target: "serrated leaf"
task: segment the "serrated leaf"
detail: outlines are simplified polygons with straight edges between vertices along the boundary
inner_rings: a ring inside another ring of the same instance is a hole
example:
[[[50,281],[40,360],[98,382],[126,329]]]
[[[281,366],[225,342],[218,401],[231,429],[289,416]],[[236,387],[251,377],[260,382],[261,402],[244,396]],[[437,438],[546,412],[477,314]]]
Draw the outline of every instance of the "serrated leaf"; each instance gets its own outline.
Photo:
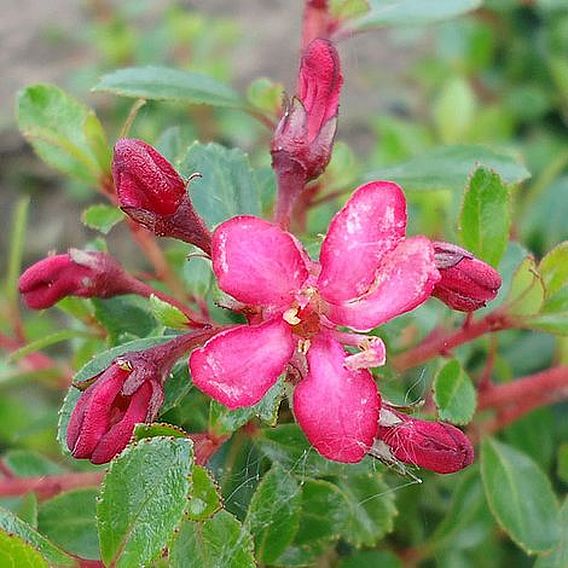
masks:
[[[138,567],[149,562],[160,553],[182,518],[190,486],[190,476],[193,458],[192,441],[180,438],[156,437],[142,440],[128,447],[112,462],[101,486],[100,501],[97,505],[97,519],[100,542],[101,558],[106,565],[112,564],[118,568]]]
[[[162,325],[175,329],[187,329],[188,319],[180,309],[157,297],[156,295],[152,294],[149,299],[151,309],[154,316]]]
[[[559,516],[560,532],[560,537],[556,547],[551,553],[540,556],[536,561],[533,568],[565,568],[568,564],[568,496],[564,502],[560,510]]]
[[[505,252],[509,236],[510,216],[509,191],[497,173],[485,167],[480,167],[473,174],[465,194],[459,221],[458,233],[461,243],[475,255],[496,267]]]
[[[93,90],[108,92],[123,96],[152,100],[165,100],[176,101],[191,104],[201,104],[226,107],[241,107],[247,105],[233,89],[209,76],[193,72],[158,66],[148,66],[146,67],[134,67],[117,70],[102,77]]]
[[[363,31],[383,27],[427,25],[440,21],[456,17],[478,8],[481,4],[481,0],[421,0],[417,3],[413,0],[367,0],[369,5],[369,11],[349,25],[349,29],[356,31]]]
[[[191,198],[196,209],[210,226],[214,226],[231,217],[243,214],[260,216],[260,202],[259,189],[254,176],[247,155],[238,149],[229,149],[215,143],[204,145],[196,142],[188,150],[180,164],[180,175],[187,177],[195,172],[200,172],[203,177],[192,182],[190,188]]]
[[[0,529],[8,533],[19,537],[39,551],[42,557],[47,561],[50,566],[76,566],[76,562],[37,531],[10,512],[0,507]]]
[[[18,536],[9,534],[0,529],[0,566],[19,568],[49,568],[49,565],[39,552],[24,540]]]
[[[540,553],[550,551],[555,545],[560,535],[558,520],[558,505],[548,479],[539,467],[524,454],[509,446],[488,437],[481,444],[481,470],[485,493],[490,509],[501,526],[515,542],[529,554]]]
[[[170,549],[169,559],[171,568],[256,568],[253,552],[253,541],[251,536],[236,518],[222,509],[214,517],[202,523],[187,521],[183,523],[176,539]]]
[[[163,437],[185,438],[189,438],[187,433],[179,427],[168,423],[141,423],[135,425],[133,436],[133,441],[139,441],[146,438]]]
[[[440,419],[456,424],[466,424],[471,421],[476,407],[476,391],[468,375],[462,368],[460,362],[454,359],[445,364],[438,373],[433,384],[434,400],[438,409]]]
[[[541,261],[538,268],[544,282],[547,297],[551,297],[561,290],[564,286],[568,286],[568,241],[561,243],[549,252],[546,255]]]
[[[109,205],[100,204],[96,205],[93,205],[83,211],[81,218],[83,224],[90,228],[98,231],[104,234],[108,234],[113,227],[124,219],[124,213],[119,209]]]
[[[189,519],[193,521],[204,521],[210,518],[222,507],[222,503],[217,484],[212,478],[206,468],[195,464],[192,469],[192,486],[187,507],[186,514]]]
[[[26,87],[18,96],[17,116],[19,128],[41,158],[48,164],[62,172],[89,183],[97,183],[101,176],[110,173],[110,152],[104,131],[93,111],[54,85],[38,84]]]
[[[525,258],[515,272],[513,276],[510,293],[507,302],[508,305],[507,312],[512,315],[519,316],[530,316],[539,313],[543,304],[545,292],[543,280],[536,266],[535,259],[529,256]]]
[[[250,532],[255,540],[256,558],[266,564],[273,564],[295,537],[299,524],[302,498],[299,485],[293,476],[277,465],[273,466],[265,475],[256,489],[249,506],[244,525]]]
[[[79,489],[63,493],[43,503],[39,509],[38,520],[38,529],[56,544],[65,550],[86,559],[95,560],[99,559],[99,546],[95,516],[95,507],[98,490],[91,488],[86,489]]]
[[[364,175],[364,180],[385,179],[395,180],[407,191],[445,191],[462,192],[472,171],[480,166],[494,170],[506,184],[515,184],[520,183],[530,177],[528,170],[516,159],[507,153],[476,145],[457,145],[437,147],[399,164],[379,169]]]
[[[346,498],[348,505],[345,522],[341,529],[342,537],[355,546],[373,546],[394,528],[394,519],[397,514],[395,503],[394,494],[382,477],[379,473],[360,473],[338,478],[334,481]]]

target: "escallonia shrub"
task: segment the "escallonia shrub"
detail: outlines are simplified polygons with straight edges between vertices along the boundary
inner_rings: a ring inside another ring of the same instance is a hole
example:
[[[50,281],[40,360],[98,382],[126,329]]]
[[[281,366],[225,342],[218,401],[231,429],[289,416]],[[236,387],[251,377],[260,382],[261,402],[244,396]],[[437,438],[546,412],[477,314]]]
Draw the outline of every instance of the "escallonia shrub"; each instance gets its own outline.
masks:
[[[496,267],[508,238],[508,226],[483,232],[490,212],[508,207],[498,175],[481,166],[473,174],[464,197],[460,242],[474,250],[439,240],[441,234],[407,235],[407,225],[414,215],[399,179],[371,179],[345,191],[323,234],[308,239],[304,215],[318,196],[323,196],[339,124],[343,73],[336,42],[348,34],[348,23],[325,2],[307,1],[295,96],[284,98],[277,116],[258,108],[253,113],[273,130],[265,151],[271,155],[274,198],[265,209],[246,205],[255,188],[232,185],[231,158],[220,146],[209,145],[197,173],[172,162],[148,141],[122,135],[114,144],[110,166],[98,178],[103,194],[124,213],[130,233],[153,264],[156,274],[135,276],[106,251],[74,249],[42,259],[25,270],[19,280],[19,292],[30,310],[47,310],[70,296],[95,302],[142,297],[161,325],[131,341],[120,341],[99,353],[75,375],[60,416],[60,440],[74,459],[109,465],[101,487],[97,513],[101,561],[108,566],[140,566],[160,557],[175,566],[311,565],[341,538],[351,546],[374,546],[392,527],[393,501],[385,505],[386,526],[362,537],[354,511],[337,513],[338,523],[311,540],[309,518],[323,506],[312,493],[317,490],[332,509],[335,498],[354,508],[381,497],[385,475],[407,475],[418,482],[422,471],[453,475],[475,462],[474,443],[549,400],[542,390],[555,391],[562,382],[554,376],[520,381],[496,386],[486,377],[475,386],[455,359],[439,370],[432,395],[425,395],[424,404],[405,404],[392,393],[392,375],[429,363],[490,332],[526,327],[528,314],[520,308],[527,292],[515,293],[493,310],[491,304],[501,292],[502,277]],[[224,509],[217,480],[256,443],[262,477],[239,520]],[[185,273],[191,274],[197,255],[210,269],[209,294],[188,292],[154,238],[169,237],[191,252]],[[449,331],[444,322],[421,339],[416,339],[415,319],[438,300],[446,306],[434,308],[454,323],[465,312],[463,326]],[[462,429],[475,415],[476,399],[479,410],[494,411],[497,418]],[[494,442],[483,450],[521,461]],[[364,478],[373,480],[360,496],[355,488]],[[369,522],[374,526],[385,521],[373,508]],[[106,336],[104,317],[95,325]],[[483,233],[478,239],[469,236],[474,227]],[[505,520],[500,523],[521,541]],[[209,185],[196,188],[198,177]]]

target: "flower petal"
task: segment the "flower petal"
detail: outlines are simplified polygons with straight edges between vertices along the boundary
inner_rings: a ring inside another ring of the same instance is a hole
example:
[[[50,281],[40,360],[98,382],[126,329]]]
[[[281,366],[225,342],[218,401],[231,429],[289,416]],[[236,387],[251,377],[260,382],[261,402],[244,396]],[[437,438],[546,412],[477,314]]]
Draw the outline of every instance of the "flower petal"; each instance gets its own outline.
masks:
[[[296,388],[294,392],[294,413],[299,424],[310,442],[323,457],[338,461],[352,463],[362,460],[376,435],[381,401],[376,385],[370,373],[365,370],[348,370],[344,365],[346,354],[340,344],[328,335],[321,334],[315,337],[307,355],[309,372]]]
[[[293,354],[295,345],[290,326],[281,319],[277,318],[258,325],[248,325],[238,326],[218,334],[205,343],[203,347],[194,351],[189,358],[189,365],[194,384],[201,390],[230,409],[251,406],[259,402],[270,387],[274,384]]]
[[[434,264],[433,249],[431,242],[425,237],[418,236],[403,240],[396,248],[387,254],[383,260],[375,282],[368,293],[354,300],[340,304],[330,304],[329,318],[337,324],[347,326],[359,331],[368,331],[394,318],[415,308],[428,299],[440,277],[439,273]]]
[[[359,187],[332,220],[328,233],[322,245],[320,256],[322,267],[318,285],[323,298],[332,303],[339,303],[359,296],[367,292],[374,280],[376,271],[385,255],[394,248],[405,233],[406,225],[406,202],[402,190],[397,184],[386,181],[374,181]]]
[[[308,276],[308,272],[292,236],[270,222],[251,216],[239,216],[226,221],[217,228],[213,236],[212,247],[213,268],[221,289],[240,301],[248,304],[261,305],[287,305],[292,301],[294,294],[302,285]]]

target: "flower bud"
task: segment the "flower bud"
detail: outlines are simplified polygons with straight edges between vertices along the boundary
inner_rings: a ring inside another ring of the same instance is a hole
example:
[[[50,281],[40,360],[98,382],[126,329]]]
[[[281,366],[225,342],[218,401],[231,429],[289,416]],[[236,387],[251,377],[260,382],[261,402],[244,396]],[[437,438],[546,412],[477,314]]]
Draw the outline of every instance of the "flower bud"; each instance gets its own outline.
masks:
[[[338,53],[332,43],[323,39],[316,39],[309,44],[302,56],[298,80],[298,93],[286,105],[285,112],[275,131],[272,142],[272,153],[274,166],[276,170],[282,167],[290,167],[290,161],[302,170],[306,181],[315,178],[321,174],[329,162],[336,130],[340,91],[343,83]]]
[[[371,453],[387,461],[397,460],[443,474],[456,472],[467,467],[473,463],[474,455],[474,450],[469,440],[461,430],[449,424],[442,422],[433,422],[416,419],[395,410],[384,405],[380,412],[379,425],[377,437]]]
[[[450,307],[455,310],[466,312],[474,311],[484,306],[496,297],[502,282],[501,277],[496,270],[484,262],[476,258],[468,251],[450,243],[434,242],[435,262],[442,278],[434,288],[433,295]]]
[[[44,309],[52,306],[60,300],[67,296],[92,297],[106,298],[135,291],[137,281],[126,272],[114,258],[107,254],[100,252],[72,249],[66,254],[50,256],[41,260],[30,267],[22,274],[19,280],[19,290],[22,295],[27,306],[32,309]]]

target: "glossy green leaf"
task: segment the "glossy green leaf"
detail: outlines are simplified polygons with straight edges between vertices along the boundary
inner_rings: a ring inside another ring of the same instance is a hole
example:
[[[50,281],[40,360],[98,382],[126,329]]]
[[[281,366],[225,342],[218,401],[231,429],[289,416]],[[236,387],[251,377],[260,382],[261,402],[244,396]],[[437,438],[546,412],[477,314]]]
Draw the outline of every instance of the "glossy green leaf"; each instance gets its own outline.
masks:
[[[124,219],[124,213],[118,208],[103,204],[96,204],[98,205],[93,205],[83,211],[81,218],[83,224],[90,228],[98,231],[104,234],[108,234],[112,228]]]
[[[510,293],[507,302],[508,305],[507,312],[512,315],[519,316],[527,316],[538,314],[544,302],[545,290],[543,280],[536,266],[535,259],[529,256],[525,258],[516,271],[513,276]]]
[[[241,107],[245,104],[240,97],[233,89],[209,76],[193,72],[158,66],[148,66],[146,67],[134,67],[117,70],[103,76],[94,88],[95,91],[102,91],[128,97],[155,100],[166,100],[182,102],[188,104],[201,104],[226,107]]]
[[[38,520],[38,530],[53,542],[65,550],[86,559],[99,560],[99,544],[95,516],[96,498],[99,490],[92,488],[83,488],[63,493],[43,503],[39,509]]]
[[[476,170],[471,178],[465,194],[459,221],[458,233],[462,244],[475,255],[496,267],[504,253],[507,246],[511,221],[510,216],[509,191],[497,173],[485,167],[481,167]]]
[[[456,424],[466,424],[471,421],[476,407],[476,391],[468,375],[463,369],[458,361],[454,359],[445,364],[438,373],[433,384],[434,400],[438,409],[439,419]]]
[[[112,462],[101,487],[100,501],[97,505],[97,518],[102,559],[107,565],[113,563],[117,568],[136,567],[147,563],[159,554],[182,519],[190,486],[190,476],[192,464],[192,442],[186,439],[165,437],[155,437],[142,440],[128,447]]]
[[[190,188],[191,198],[196,209],[211,227],[231,217],[242,214],[260,215],[260,202],[259,189],[254,176],[247,155],[239,149],[229,149],[215,143],[204,145],[196,142],[188,150],[180,164],[180,172],[182,176],[187,177],[195,172],[200,172],[203,178],[192,181]]]
[[[39,551],[42,557],[47,561],[50,566],[76,566],[76,562],[41,534],[7,510],[0,508],[0,529],[10,534],[16,535]]]
[[[541,261],[538,268],[539,272],[543,279],[547,297],[551,297],[561,290],[564,286],[568,286],[568,242],[563,242],[550,251]]]
[[[524,454],[509,446],[493,439],[484,439],[481,448],[481,468],[486,497],[493,514],[501,526],[518,545],[530,554],[550,551],[555,545],[559,537],[558,506],[548,478],[536,464]]]
[[[93,111],[57,87],[45,84],[37,84],[27,87],[19,93],[17,105],[17,115],[19,128],[41,158],[48,164],[64,173],[90,183],[97,183],[101,176],[110,172],[110,152],[104,131]]]
[[[485,146],[473,145],[458,145],[437,147],[399,164],[382,168],[364,175],[364,179],[368,180],[381,179],[394,180],[398,183],[407,191],[439,191],[444,190],[456,192],[462,192],[472,171],[480,166],[493,169],[506,184],[520,183],[530,177],[528,170],[514,157],[502,151],[493,150]]]
[[[49,565],[37,550],[23,539],[16,535],[11,535],[0,529],[0,566],[18,568],[49,568]]]
[[[565,568],[568,564],[568,496],[564,501],[559,513],[560,535],[559,541],[554,549],[551,553],[541,555],[534,564],[534,568]]]
[[[183,523],[176,539],[170,549],[169,561],[171,568],[255,568],[256,564],[253,553],[254,547],[252,537],[236,518],[222,509],[214,517],[202,523],[187,521]]]
[[[344,477],[337,478],[334,482],[346,498],[348,505],[344,526],[340,530],[344,539],[355,546],[372,546],[394,529],[394,520],[397,514],[394,493],[379,473],[355,473]]]
[[[152,294],[149,299],[150,307],[155,318],[164,326],[176,329],[187,329],[188,318],[183,313],[180,309]]]
[[[299,485],[293,476],[278,465],[274,465],[265,475],[256,489],[249,506],[244,525],[250,532],[255,540],[256,558],[263,563],[272,565],[292,541],[298,529],[299,524],[302,498]]]
[[[192,469],[192,486],[187,507],[186,514],[189,519],[195,521],[204,521],[208,519],[221,509],[222,503],[218,486],[205,467],[194,465]]]
[[[368,0],[369,11],[348,26],[355,31],[363,31],[381,27],[427,25],[440,21],[456,17],[478,8],[481,4],[481,0],[421,0],[417,3],[413,0]]]

